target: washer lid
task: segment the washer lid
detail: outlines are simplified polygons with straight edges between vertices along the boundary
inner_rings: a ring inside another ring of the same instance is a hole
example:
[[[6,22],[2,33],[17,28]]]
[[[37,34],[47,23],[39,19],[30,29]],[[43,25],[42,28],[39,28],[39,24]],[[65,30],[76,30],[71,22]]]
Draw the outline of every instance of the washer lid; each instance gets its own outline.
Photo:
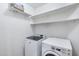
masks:
[[[43,56],[61,56],[59,54],[53,51],[47,51],[43,53]]]
[[[30,36],[26,38],[29,39],[37,41],[43,38],[44,37],[38,36]]]
[[[71,49],[72,50],[71,44],[70,40],[66,39],[54,38],[49,38],[43,41],[42,42],[42,43],[50,45],[59,47],[64,48]]]

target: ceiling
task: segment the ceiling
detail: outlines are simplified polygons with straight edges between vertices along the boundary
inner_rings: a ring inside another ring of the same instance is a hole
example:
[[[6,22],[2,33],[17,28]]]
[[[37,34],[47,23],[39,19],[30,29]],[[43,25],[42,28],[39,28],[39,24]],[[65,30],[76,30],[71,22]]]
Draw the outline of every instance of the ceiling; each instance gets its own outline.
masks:
[[[35,9],[40,7],[46,4],[47,3],[26,3],[28,4],[33,8]]]

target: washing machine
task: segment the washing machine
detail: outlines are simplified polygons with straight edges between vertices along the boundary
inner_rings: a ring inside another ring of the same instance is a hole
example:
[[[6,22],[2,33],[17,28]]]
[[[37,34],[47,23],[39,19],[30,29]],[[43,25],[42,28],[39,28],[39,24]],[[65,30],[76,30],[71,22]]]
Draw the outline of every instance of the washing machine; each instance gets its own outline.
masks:
[[[66,39],[54,38],[49,38],[47,39],[42,41],[42,56],[72,56],[72,48],[70,40]]]
[[[25,56],[41,56],[42,52],[42,44],[43,36],[42,35],[38,36],[36,35],[34,36],[30,36],[26,38],[25,43]]]

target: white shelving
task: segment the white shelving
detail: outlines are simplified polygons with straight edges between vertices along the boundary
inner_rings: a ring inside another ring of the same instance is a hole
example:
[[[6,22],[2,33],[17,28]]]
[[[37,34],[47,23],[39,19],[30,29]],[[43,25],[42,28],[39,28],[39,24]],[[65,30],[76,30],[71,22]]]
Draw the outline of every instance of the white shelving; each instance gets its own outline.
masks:
[[[23,14],[31,18],[31,20],[30,20],[30,24],[43,24],[43,23],[62,22],[64,21],[76,20],[76,19],[79,19],[79,5],[77,3],[64,3],[64,4],[55,4],[56,6],[53,6],[53,4],[47,4],[41,8],[41,7],[37,9],[36,11],[30,6],[28,4],[23,4],[24,5],[24,11],[22,12],[18,10],[16,12],[18,11],[19,13]],[[11,10],[14,10],[12,7]],[[35,11],[36,13],[34,13]],[[48,7],[46,8],[46,7]],[[57,7],[56,7],[57,6]]]
[[[61,20],[57,21],[59,20],[54,21],[50,21],[44,22],[37,22],[39,23],[30,22],[31,25],[39,24],[43,24],[56,22],[63,22],[68,21],[79,20],[79,18],[74,18],[76,19],[69,19]]]
[[[63,7],[49,12],[47,12],[43,14],[38,15],[31,17],[32,19],[30,23],[31,24],[41,24],[46,23],[59,22],[68,21],[75,20],[79,19],[79,15],[78,17],[79,13],[79,8],[78,4],[73,4],[66,7]]]
[[[50,8],[47,8],[47,11],[46,8],[44,8],[45,10],[42,11],[38,11],[38,12],[34,13],[34,15],[32,15],[31,17],[36,17],[41,15],[44,15],[51,12],[51,11],[53,12],[53,11],[61,9],[61,8],[64,8],[64,7],[71,6],[71,5],[74,5],[75,3],[66,3],[66,4],[64,4],[62,3],[62,4],[61,3],[56,5],[56,6],[52,7],[52,5],[50,5],[48,7],[50,7]],[[47,5],[46,5],[47,6]],[[51,6],[51,7],[50,7]]]

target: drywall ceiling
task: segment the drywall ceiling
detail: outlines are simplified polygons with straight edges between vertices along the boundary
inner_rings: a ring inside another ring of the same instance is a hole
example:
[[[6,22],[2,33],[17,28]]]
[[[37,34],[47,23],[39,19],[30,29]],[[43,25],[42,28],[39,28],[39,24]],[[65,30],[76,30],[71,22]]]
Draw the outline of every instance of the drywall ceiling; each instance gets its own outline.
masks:
[[[26,3],[29,5],[33,8],[35,9],[40,7],[48,3]]]

